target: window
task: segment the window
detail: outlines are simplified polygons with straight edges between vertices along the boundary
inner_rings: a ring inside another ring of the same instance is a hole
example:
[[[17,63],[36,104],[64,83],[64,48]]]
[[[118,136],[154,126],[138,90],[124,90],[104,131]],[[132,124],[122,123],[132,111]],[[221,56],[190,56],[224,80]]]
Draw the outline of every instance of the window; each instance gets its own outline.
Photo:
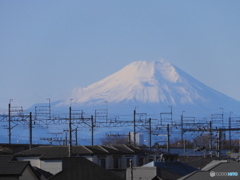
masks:
[[[139,158],[139,164],[137,165],[142,166],[144,163],[144,158]]]
[[[98,157],[98,165],[99,165],[104,168],[106,168],[106,159],[104,157],[100,157],[99,159]]]
[[[114,163],[113,161],[114,165],[113,163],[114,169],[118,169],[121,168],[121,158],[117,157],[114,157]]]

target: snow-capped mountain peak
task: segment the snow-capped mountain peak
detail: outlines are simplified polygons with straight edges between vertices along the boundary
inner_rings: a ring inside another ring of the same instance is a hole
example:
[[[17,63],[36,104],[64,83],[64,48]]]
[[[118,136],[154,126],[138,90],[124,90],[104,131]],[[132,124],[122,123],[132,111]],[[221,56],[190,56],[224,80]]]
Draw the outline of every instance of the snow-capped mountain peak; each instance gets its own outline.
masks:
[[[216,109],[222,108],[227,111],[233,111],[239,108],[240,104],[239,102],[205,85],[183,71],[174,65],[164,60],[158,61],[139,61],[133,62],[115,73],[103,79],[84,88],[79,87],[74,88],[70,96],[65,100],[60,101],[55,107],[57,109],[66,109],[66,106],[69,106],[69,99],[72,99],[72,104],[75,108],[90,112],[97,109],[103,109],[107,108],[111,113],[113,112],[117,114],[132,111],[135,107],[144,112],[150,112],[155,113],[165,108],[170,106],[174,107],[174,112],[180,113],[184,110],[202,114],[203,113],[209,113]]]
[[[187,78],[185,78],[177,68],[170,63],[164,60],[158,61],[137,61],[130,64],[125,67],[119,71],[87,87],[83,88],[75,88],[72,93],[71,97],[74,103],[78,103],[97,104],[106,101],[110,103],[118,103],[124,101],[147,103],[167,103],[171,104],[182,103],[194,103],[195,99],[200,99],[204,100],[204,98],[200,96],[197,90],[189,84]]]

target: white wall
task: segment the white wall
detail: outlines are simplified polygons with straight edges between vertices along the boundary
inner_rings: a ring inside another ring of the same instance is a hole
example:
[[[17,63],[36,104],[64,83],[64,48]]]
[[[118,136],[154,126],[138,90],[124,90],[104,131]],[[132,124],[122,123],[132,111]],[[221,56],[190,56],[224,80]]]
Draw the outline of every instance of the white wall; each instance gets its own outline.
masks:
[[[38,180],[38,179],[31,169],[30,168],[29,166],[28,166],[23,173],[22,176],[19,177],[19,180]]]
[[[143,145],[144,143],[144,135],[141,133],[136,133],[135,135],[136,141],[136,145],[139,146]],[[134,132],[130,132],[130,136],[131,142],[134,142]]]
[[[62,160],[43,160],[39,163],[41,163],[40,168],[53,174],[55,174],[61,171],[62,169]]]
[[[89,160],[93,162],[93,157],[91,156],[82,156]]]
[[[18,157],[16,158],[20,161],[30,161],[30,164],[33,166],[37,166],[35,167],[41,168],[40,166],[40,162],[39,158],[41,157]]]

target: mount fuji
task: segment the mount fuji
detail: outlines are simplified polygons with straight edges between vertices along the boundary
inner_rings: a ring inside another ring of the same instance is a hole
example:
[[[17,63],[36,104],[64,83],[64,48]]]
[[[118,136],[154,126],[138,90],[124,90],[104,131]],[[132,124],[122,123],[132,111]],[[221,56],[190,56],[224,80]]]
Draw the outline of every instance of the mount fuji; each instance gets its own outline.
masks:
[[[70,98],[72,106],[90,113],[95,109],[100,109],[107,108],[110,114],[119,115],[121,114],[132,113],[133,109],[150,114],[158,114],[171,106],[174,114],[180,114],[184,111],[192,115],[208,116],[212,113],[216,113],[224,109],[224,112],[237,111],[240,106],[240,102],[221,93],[205,85],[183,71],[174,65],[164,60],[157,61],[139,61],[133,62],[117,72],[103,79],[84,88],[78,87],[73,89],[72,93],[67,100],[62,100],[55,105],[52,109],[59,110],[68,107]]]
[[[95,120],[105,122],[111,122],[111,120],[121,120],[133,120],[133,111],[137,113],[136,120],[143,120],[149,118],[156,120],[160,120],[161,113],[166,115],[165,120],[169,124],[169,112],[171,109],[171,119],[173,123],[180,123],[180,115],[184,114],[184,118],[193,117],[200,122],[211,118],[213,114],[221,114],[226,123],[230,112],[234,112],[234,116],[240,116],[238,112],[240,106],[240,102],[229,97],[205,85],[172,64],[164,60],[158,61],[141,61],[133,62],[117,72],[99,81],[84,88],[79,87],[73,89],[68,98],[47,104],[43,103],[36,104],[26,111],[35,110],[36,115],[36,107],[40,108],[38,116],[38,119],[48,119],[49,112],[53,119],[60,119],[65,116],[69,117],[69,105],[73,109],[72,116],[88,118],[92,115],[95,115]],[[50,133],[62,132],[67,129],[66,124],[54,124],[48,127],[48,125],[35,126],[34,133],[35,142],[39,143],[39,137],[48,137]],[[12,141],[28,142],[26,134],[28,134],[28,129],[22,130],[21,126],[13,128],[12,133],[15,138]],[[105,132],[111,133],[112,128],[106,127],[99,129],[96,125],[94,137],[104,137]],[[81,143],[89,143],[89,128],[80,130]],[[117,127],[113,132],[126,133],[133,131],[131,126],[122,128]],[[0,134],[2,141],[7,141],[7,136],[3,130]],[[179,131],[175,130],[171,137],[179,137]],[[154,121],[156,125],[160,121]],[[65,138],[63,133],[61,138]],[[46,107],[49,107],[46,112]]]

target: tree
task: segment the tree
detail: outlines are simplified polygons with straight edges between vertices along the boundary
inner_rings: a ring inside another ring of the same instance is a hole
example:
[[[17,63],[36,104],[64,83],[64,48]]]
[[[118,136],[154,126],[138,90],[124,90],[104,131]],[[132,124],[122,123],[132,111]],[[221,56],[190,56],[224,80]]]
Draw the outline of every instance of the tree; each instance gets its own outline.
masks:
[[[106,137],[101,139],[100,140],[102,145],[112,145],[123,144],[127,144],[125,145],[129,144],[128,139],[128,137],[127,136],[123,136],[118,134],[106,134]]]
[[[182,148],[183,146],[184,141],[183,143],[179,138],[175,138],[174,140],[175,141],[171,143],[170,145],[171,147],[180,148],[178,147]],[[192,142],[189,140],[185,140],[185,144],[186,148],[193,148],[193,142]]]
[[[210,139],[210,138],[209,134],[203,134],[199,136],[196,137],[196,139],[195,137],[193,141],[195,145],[199,146],[203,146],[208,147]],[[212,141],[213,143],[213,140]]]

